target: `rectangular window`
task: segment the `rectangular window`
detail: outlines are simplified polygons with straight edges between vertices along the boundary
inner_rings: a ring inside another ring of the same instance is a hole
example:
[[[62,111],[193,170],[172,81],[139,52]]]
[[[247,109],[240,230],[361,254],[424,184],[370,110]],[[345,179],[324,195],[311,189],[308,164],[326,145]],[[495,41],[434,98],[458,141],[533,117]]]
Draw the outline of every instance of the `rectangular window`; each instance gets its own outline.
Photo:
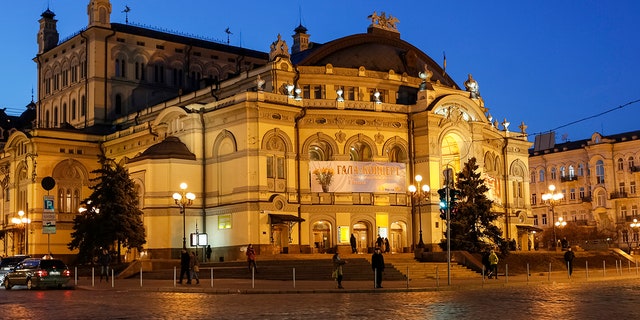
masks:
[[[322,86],[314,86],[314,99],[323,99],[323,93]]]
[[[227,215],[219,215],[218,218],[218,229],[230,229],[231,227],[231,215],[229,214],[225,214]]]
[[[547,225],[547,216],[546,214],[542,214],[542,225]]]
[[[630,182],[630,194],[636,194],[636,183],[637,182],[634,181]]]
[[[284,158],[282,157],[278,157],[277,160],[277,178],[280,179],[284,179],[285,177],[285,171]]]
[[[625,190],[625,184],[624,182],[620,182],[619,185],[619,192],[621,195],[624,194]]]
[[[538,215],[534,215],[533,218],[533,225],[538,225],[539,223],[538,219]]]
[[[585,197],[585,189],[584,187],[580,187],[579,191],[579,195],[581,199]]]
[[[267,178],[273,178],[275,177],[273,169],[274,163],[274,157],[272,156],[267,156],[267,160],[266,167]]]
[[[571,190],[570,188],[570,200],[576,200],[576,191],[573,187]]]
[[[531,195],[531,203],[532,205],[536,205],[537,203],[537,196],[535,193]]]

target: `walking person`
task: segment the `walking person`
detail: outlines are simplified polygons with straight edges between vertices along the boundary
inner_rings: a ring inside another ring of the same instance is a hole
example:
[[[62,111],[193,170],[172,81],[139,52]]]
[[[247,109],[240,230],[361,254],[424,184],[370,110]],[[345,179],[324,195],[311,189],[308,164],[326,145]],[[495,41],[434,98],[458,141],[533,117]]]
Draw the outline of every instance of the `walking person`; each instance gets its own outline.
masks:
[[[257,269],[256,260],[256,255],[255,250],[252,244],[247,245],[246,253],[249,271],[254,270],[255,270],[255,273],[258,273]]]
[[[494,250],[491,250],[489,255],[490,273],[489,279],[493,276],[497,279],[498,279],[498,265],[499,259],[497,255]]]
[[[492,275],[491,270],[491,266],[489,260],[490,251],[484,250],[482,254],[482,262],[484,270],[484,274],[490,279]]]
[[[206,258],[207,262],[210,262],[211,257],[212,253],[212,249],[210,245],[207,245],[206,250]]]
[[[184,278],[187,278],[187,284],[191,284],[190,263],[190,256],[186,249],[184,247],[181,252],[180,265],[181,269],[180,270],[179,284],[182,284]]]
[[[383,252],[388,253],[389,253],[391,249],[390,244],[388,238],[385,237],[384,239],[385,251]]]
[[[111,257],[107,249],[103,249],[100,254],[99,261],[99,263],[101,267],[100,278],[100,283],[102,280],[104,275],[106,278],[107,283],[109,280],[109,266],[111,259]]]
[[[333,267],[333,271],[332,275],[335,280],[336,278],[337,284],[339,289],[344,289],[342,285],[343,275],[343,265],[347,263],[347,261],[340,258],[339,253],[336,252],[333,256],[332,259]]]
[[[575,253],[573,252],[571,247],[568,247],[567,250],[564,255],[564,259],[566,264],[567,264],[567,268],[569,276],[570,277],[571,277],[573,269],[573,261],[575,257]]]
[[[357,253],[357,242],[356,238],[353,233],[350,238],[350,242],[352,250],[352,253]]]
[[[382,288],[382,275],[385,267],[384,262],[384,258],[382,254],[380,247],[376,247],[371,259],[372,263],[372,268],[374,272],[375,276],[375,288]]]
[[[190,257],[190,265],[191,279],[195,279],[196,280],[196,284],[199,284],[199,264],[197,256],[195,252],[191,252]]]

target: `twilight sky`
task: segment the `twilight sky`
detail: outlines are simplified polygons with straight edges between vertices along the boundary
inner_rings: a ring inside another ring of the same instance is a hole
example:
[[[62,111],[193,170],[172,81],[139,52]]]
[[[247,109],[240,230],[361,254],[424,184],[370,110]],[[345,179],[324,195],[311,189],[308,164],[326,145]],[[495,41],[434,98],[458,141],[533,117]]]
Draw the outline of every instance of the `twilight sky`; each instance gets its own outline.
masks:
[[[518,126],[524,120],[532,143],[535,135],[555,130],[557,141],[587,139],[594,132],[609,134],[640,130],[640,88],[632,86],[636,75],[640,75],[640,38],[637,33],[640,22],[640,1],[562,0],[519,1],[507,0],[477,1],[387,0],[314,0],[228,1],[194,0],[173,1],[163,0],[112,0],[112,22],[125,23],[124,5],[130,6],[129,22],[185,35],[192,35],[227,42],[226,28],[231,29],[230,44],[267,52],[279,32],[291,47],[293,30],[301,22],[307,28],[313,42],[323,43],[356,33],[365,33],[370,22],[366,17],[374,11],[398,17],[401,38],[425,52],[441,65],[446,51],[447,72],[461,88],[469,73],[478,81],[481,95],[492,116],[502,122],[505,117],[511,124],[510,131],[519,131]],[[87,25],[86,7],[90,0],[28,0],[24,1],[0,1],[0,11],[5,15],[0,21],[1,39],[0,68],[5,76],[0,77],[0,108],[6,108],[9,114],[19,114],[30,101],[32,89],[36,90],[36,65],[32,60],[37,52],[36,38],[40,14],[49,7],[56,15],[59,37],[63,40]]]

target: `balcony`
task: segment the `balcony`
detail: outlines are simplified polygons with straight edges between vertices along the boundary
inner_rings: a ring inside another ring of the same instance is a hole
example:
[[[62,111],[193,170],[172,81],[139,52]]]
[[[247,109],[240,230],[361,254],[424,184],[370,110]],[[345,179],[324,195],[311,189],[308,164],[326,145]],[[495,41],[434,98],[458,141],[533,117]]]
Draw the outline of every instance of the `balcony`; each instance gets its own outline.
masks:
[[[624,198],[628,198],[628,196],[627,192],[614,192],[610,194],[610,199]]]
[[[564,176],[560,178],[561,182],[565,182],[576,181],[578,180],[578,177],[576,176]]]
[[[592,202],[592,196],[590,195],[588,196],[584,196],[580,197],[581,201],[584,202]]]
[[[640,166],[630,166],[629,168],[631,172],[640,172]]]

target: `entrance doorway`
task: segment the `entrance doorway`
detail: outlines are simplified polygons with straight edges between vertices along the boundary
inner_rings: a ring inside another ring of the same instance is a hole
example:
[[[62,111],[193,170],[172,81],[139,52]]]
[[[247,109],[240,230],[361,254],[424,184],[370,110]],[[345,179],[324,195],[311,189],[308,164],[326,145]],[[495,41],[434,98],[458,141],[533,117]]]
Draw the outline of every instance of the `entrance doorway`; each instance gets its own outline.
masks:
[[[399,222],[395,222],[391,224],[390,240],[389,238],[391,252],[403,252],[404,244],[404,234],[405,227],[403,223]]]
[[[329,222],[325,221],[319,221],[313,224],[313,237],[314,251],[320,253],[324,253],[331,248],[331,226]]]
[[[357,248],[357,253],[368,253],[368,249],[369,237],[370,237],[369,232],[369,228],[367,222],[360,221],[353,225],[353,232],[356,238]]]

